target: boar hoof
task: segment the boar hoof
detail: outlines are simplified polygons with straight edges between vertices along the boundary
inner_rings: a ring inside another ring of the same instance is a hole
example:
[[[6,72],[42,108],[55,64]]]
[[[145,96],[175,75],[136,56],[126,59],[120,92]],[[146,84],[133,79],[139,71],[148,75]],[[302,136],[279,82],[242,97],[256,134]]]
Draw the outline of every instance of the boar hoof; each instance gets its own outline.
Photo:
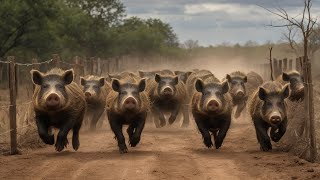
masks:
[[[79,148],[80,144],[79,139],[74,139],[73,138],[72,143],[73,148],[76,152]]]
[[[262,151],[266,152],[270,150],[272,150],[272,146],[265,145],[261,145],[260,148]]]
[[[45,141],[46,144],[53,145],[54,143],[54,135],[49,135]]]
[[[217,140],[216,139],[215,144],[216,149],[219,149],[221,147],[222,143],[221,141]]]
[[[134,137],[130,138],[130,145],[131,147],[135,147],[139,142],[140,140],[140,136],[132,136]]]
[[[119,150],[120,154],[128,153],[128,150],[125,144],[120,144],[119,146]]]
[[[67,148],[68,141],[66,137],[65,139],[61,141],[57,140],[56,144],[55,145],[56,151],[61,152],[66,146]]]
[[[174,116],[170,116],[168,121],[169,121],[170,126],[172,124],[173,124],[176,119],[176,117]]]
[[[205,143],[206,147],[211,148],[213,146],[212,142],[210,138],[205,138],[204,141],[204,145]]]
[[[271,135],[271,139],[275,142],[278,142],[281,138],[279,134],[275,133],[276,134]]]
[[[160,126],[158,127],[164,127],[166,125],[166,121],[164,120],[165,121],[160,121]]]

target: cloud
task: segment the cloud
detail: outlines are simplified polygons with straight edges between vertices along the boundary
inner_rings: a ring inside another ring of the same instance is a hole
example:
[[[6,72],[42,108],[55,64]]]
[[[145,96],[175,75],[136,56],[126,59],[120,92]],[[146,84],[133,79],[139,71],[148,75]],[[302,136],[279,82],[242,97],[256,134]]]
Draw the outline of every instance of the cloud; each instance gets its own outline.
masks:
[[[249,40],[254,40],[263,43],[270,39],[274,41],[280,40],[284,29],[280,29],[267,27],[271,22],[274,24],[283,24],[284,22],[279,20],[279,18],[266,11],[263,7],[273,10],[276,7],[281,7],[287,10],[290,15],[295,16],[301,13],[303,4],[302,0],[123,0],[126,7],[128,16],[137,16],[143,18],[158,18],[170,24],[177,34],[181,42],[190,39],[198,40],[201,45],[219,44],[226,41],[231,42],[238,42],[243,43]],[[316,0],[313,4],[313,14],[320,17],[320,1]]]

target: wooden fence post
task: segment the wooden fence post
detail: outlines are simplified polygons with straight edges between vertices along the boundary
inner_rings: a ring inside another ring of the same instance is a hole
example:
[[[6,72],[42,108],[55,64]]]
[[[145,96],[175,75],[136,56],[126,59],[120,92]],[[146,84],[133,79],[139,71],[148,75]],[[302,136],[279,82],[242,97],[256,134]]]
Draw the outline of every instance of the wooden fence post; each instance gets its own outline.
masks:
[[[315,127],[314,110],[313,91],[312,73],[311,70],[311,63],[310,59],[307,58],[309,57],[303,57],[303,61],[305,81],[307,89],[307,94],[306,101],[308,118],[307,118],[309,121],[309,128],[310,148],[310,160],[311,162],[315,162],[317,158],[317,153],[316,134]]]
[[[93,75],[94,72],[92,71],[94,71],[93,67],[94,69],[93,64],[94,66],[94,57],[92,57],[90,58],[89,69],[90,75]]]
[[[273,60],[273,71],[274,79],[276,79],[278,74],[278,61],[275,57]]]
[[[10,61],[9,68],[9,82],[10,100],[9,114],[10,118],[10,140],[11,154],[13,155],[18,153],[17,144],[17,133],[16,114],[16,74],[15,69],[16,71],[15,64],[15,59],[13,56],[9,56],[8,59],[9,63]]]
[[[102,71],[101,60],[99,57],[97,60],[97,75],[101,76],[102,75]]]
[[[54,54],[52,55],[53,57],[53,61],[54,67],[59,68],[60,68],[60,58],[58,54]]]
[[[279,66],[278,70],[279,70],[277,75],[278,77],[281,73],[282,75],[283,69],[283,61],[281,60],[279,60]],[[277,78],[277,77],[276,76],[276,78]]]
[[[298,58],[296,58],[295,65],[295,69],[296,71],[301,72],[302,70],[301,71],[300,59]]]
[[[289,61],[289,68],[288,66],[289,70],[293,70],[293,60],[291,58]]]
[[[32,61],[32,69],[37,70],[41,69],[40,68],[40,65],[36,63],[38,63],[38,62],[37,58],[33,58]],[[33,92],[35,88],[35,84],[31,83],[33,84]]]
[[[73,66],[74,72],[74,81],[78,83],[81,75],[80,74],[80,61],[78,56],[75,56],[74,59],[74,68]]]
[[[17,97],[18,95],[18,90],[19,78],[20,80],[19,75],[19,66],[15,64],[14,66],[15,68],[15,91]]]
[[[288,60],[289,59],[285,58],[283,60],[283,72],[287,71],[288,69]]]

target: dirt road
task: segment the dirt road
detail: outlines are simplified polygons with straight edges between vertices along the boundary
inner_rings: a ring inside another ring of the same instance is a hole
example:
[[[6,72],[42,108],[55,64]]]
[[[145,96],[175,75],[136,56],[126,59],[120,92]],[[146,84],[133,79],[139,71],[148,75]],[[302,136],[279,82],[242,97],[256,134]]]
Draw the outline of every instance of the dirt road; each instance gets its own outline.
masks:
[[[115,141],[109,128],[105,128],[93,133],[83,131],[80,137],[81,146],[78,152],[74,152],[70,146],[61,153],[56,153],[53,146],[48,147],[26,152],[21,155],[13,156],[0,156],[0,179],[233,179],[320,179],[320,169],[319,164],[311,164],[287,153],[279,151],[275,144],[273,152],[260,152],[259,147],[255,138],[255,133],[250,122],[244,123],[233,122],[232,126],[221,149],[206,149],[202,142],[201,136],[193,125],[187,129],[180,129],[177,125],[160,129],[147,125],[144,131],[141,142],[136,148],[129,148],[129,154],[120,155]]]

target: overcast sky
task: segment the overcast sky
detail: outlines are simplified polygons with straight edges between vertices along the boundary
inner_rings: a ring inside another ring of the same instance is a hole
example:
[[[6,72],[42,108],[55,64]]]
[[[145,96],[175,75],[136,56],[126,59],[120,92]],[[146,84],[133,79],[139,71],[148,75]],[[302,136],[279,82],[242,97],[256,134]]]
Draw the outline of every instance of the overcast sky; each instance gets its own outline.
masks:
[[[237,43],[244,43],[249,40],[253,40],[258,42],[263,43],[269,40],[276,42],[281,39],[284,29],[272,28],[266,26],[271,23],[276,24],[282,23],[277,18],[259,6],[267,8],[281,7],[287,10],[293,17],[302,12],[303,0],[122,0],[126,7],[128,16],[137,16],[143,18],[158,18],[168,23],[170,23],[180,40],[182,42],[188,39],[199,40],[200,44],[205,46],[210,45],[220,44],[224,42]],[[320,17],[320,0],[314,0],[312,12]]]

